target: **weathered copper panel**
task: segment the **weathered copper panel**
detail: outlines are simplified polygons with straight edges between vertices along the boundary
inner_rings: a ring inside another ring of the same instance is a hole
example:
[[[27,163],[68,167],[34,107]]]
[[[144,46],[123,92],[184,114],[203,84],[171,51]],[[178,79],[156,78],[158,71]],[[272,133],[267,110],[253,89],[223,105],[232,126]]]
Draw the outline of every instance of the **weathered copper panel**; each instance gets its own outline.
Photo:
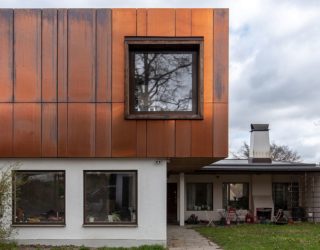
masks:
[[[213,75],[212,71],[213,65],[213,9],[192,9],[192,36],[204,36],[204,70],[203,74],[204,80],[204,102],[213,102]]]
[[[229,59],[228,50],[229,50],[228,45],[228,31],[229,33],[228,24],[228,9],[215,9],[214,12],[214,62],[213,66],[214,92],[214,102],[228,102],[228,57]]]
[[[5,103],[0,103],[0,157],[11,157],[13,153],[13,104]]]
[[[136,9],[113,9],[112,12],[112,102],[124,102],[124,88],[125,70],[124,41],[124,36],[136,36]]]
[[[15,73],[14,96],[15,101],[20,102],[41,102],[41,10],[14,10],[14,55]]]
[[[213,156],[216,157],[227,157],[228,155],[228,104],[224,103],[214,103],[214,108],[213,129]]]
[[[175,120],[168,120],[166,121],[147,121],[147,157],[165,157],[174,156],[175,150]],[[175,36],[175,9],[148,9],[147,16],[147,36]]]
[[[100,104],[96,104],[96,119],[95,146],[95,156],[98,157],[111,157],[111,104],[109,103],[98,103]]]
[[[177,120],[176,123],[175,132],[176,130],[176,157],[190,157],[191,155],[191,121],[183,121]]]
[[[178,157],[190,157],[191,155],[191,121],[185,120],[177,120],[176,122],[175,133],[175,138],[176,140],[175,145],[176,147],[175,152],[176,152],[175,156]],[[191,26],[191,9],[176,9],[176,36],[190,36],[192,35]]]
[[[191,36],[191,20],[192,22],[191,15],[191,9],[176,9],[176,36]]]
[[[31,103],[14,103],[14,122],[13,126],[14,130],[13,134],[14,136],[14,156],[19,157],[41,157],[41,104]]]
[[[97,16],[96,21],[97,19],[96,27],[97,25],[97,74],[96,78],[97,82],[97,86],[96,101],[101,102],[111,102],[111,69],[112,71],[111,62],[111,45],[112,47],[111,40],[111,10],[107,9],[98,9],[96,14]]]
[[[59,103],[58,106],[58,157],[66,157],[67,155],[67,149],[68,129],[68,104],[66,103]]]
[[[213,103],[204,103],[204,120],[200,121],[192,121],[192,129],[191,138],[192,142],[191,147],[191,153],[192,157],[212,157],[213,143]]]
[[[12,101],[13,97],[13,11],[5,9],[0,9],[0,91],[1,89],[0,96],[0,102],[8,102]]]
[[[95,104],[85,103],[69,103],[68,106],[68,154],[67,152],[68,157],[95,157]]]
[[[175,9],[148,9],[147,18],[147,35],[150,36],[175,36]]]
[[[57,99],[57,10],[51,9],[43,9],[42,12],[42,73],[42,102],[55,102]]]
[[[58,101],[61,102],[66,102],[67,100],[67,91],[68,59],[68,29],[67,25],[68,21],[68,11],[65,9],[59,9],[58,12],[58,73],[57,71],[58,79]]]
[[[147,121],[147,157],[170,157],[174,156],[175,152],[175,136],[174,132],[175,126],[175,120],[170,121],[158,120],[156,121]]]
[[[96,13],[94,10],[82,9],[70,9],[68,12],[68,102],[91,102],[95,101],[95,73],[96,69],[95,56],[95,47],[96,43],[95,38],[95,33],[96,29],[95,24]]]
[[[146,157],[147,151],[147,127],[146,120],[138,120],[137,123],[137,133],[136,131],[137,137],[137,157]],[[147,9],[137,9],[137,36],[146,36],[147,34]]]
[[[138,120],[137,123],[137,129],[136,133],[137,137],[137,157],[146,157],[147,151],[147,124],[145,120]]]
[[[136,131],[136,120],[124,120],[124,103],[112,103],[112,157],[136,157],[137,149],[136,151],[137,146]]]
[[[57,131],[58,122],[57,117],[57,104],[55,103],[43,103],[42,106],[42,117],[41,115],[42,123],[42,157],[57,157],[57,146],[58,142]]]
[[[147,34],[147,9],[137,9],[137,36],[146,36]]]

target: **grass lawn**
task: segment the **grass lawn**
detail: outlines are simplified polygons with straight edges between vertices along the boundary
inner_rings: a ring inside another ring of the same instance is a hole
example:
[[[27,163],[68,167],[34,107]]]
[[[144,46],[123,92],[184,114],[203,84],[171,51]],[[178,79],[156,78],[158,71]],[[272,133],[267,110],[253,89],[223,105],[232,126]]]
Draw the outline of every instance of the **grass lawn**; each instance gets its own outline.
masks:
[[[320,224],[300,223],[301,224],[283,225],[266,225],[258,224],[250,225],[248,224],[222,227],[207,227],[195,228],[199,233],[216,243],[226,250],[235,250],[233,249],[241,250],[260,249],[267,250],[282,249],[280,250],[288,249],[292,250],[299,249],[304,249],[311,250],[320,249]]]
[[[0,243],[0,250],[89,250],[93,249],[96,250],[126,250],[124,249],[133,250],[164,250],[165,248],[159,245],[155,245],[147,246],[148,245],[138,247],[126,248],[107,248],[109,247],[95,248],[81,247],[69,246],[53,247],[33,246],[17,246],[16,244],[12,243]]]

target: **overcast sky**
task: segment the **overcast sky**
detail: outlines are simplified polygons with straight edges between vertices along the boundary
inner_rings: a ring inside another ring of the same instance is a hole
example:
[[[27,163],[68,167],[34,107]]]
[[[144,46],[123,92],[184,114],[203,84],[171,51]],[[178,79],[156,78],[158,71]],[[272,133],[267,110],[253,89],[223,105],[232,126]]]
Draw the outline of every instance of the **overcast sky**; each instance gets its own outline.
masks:
[[[236,152],[244,140],[249,141],[249,133],[250,123],[270,123],[270,141],[287,145],[301,154],[304,161],[313,162],[320,162],[320,21],[320,0],[257,0],[253,1],[243,0],[218,1],[208,0],[172,0],[168,1],[156,0],[78,0],[0,0],[0,7],[9,8],[51,8],[66,7],[70,8],[101,7],[107,8],[118,7],[208,7],[224,7],[230,9],[230,112],[229,141],[230,151]]]

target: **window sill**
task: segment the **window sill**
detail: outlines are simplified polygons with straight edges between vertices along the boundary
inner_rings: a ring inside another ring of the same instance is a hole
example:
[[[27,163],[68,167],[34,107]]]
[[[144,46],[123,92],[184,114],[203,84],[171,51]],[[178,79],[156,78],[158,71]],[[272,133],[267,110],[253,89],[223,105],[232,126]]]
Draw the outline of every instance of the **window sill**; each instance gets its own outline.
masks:
[[[87,228],[92,227],[130,227],[135,228],[133,227],[138,227],[138,224],[100,224],[96,223],[98,224],[84,224],[81,226],[85,227],[89,227]]]
[[[152,112],[148,113],[128,113],[125,115],[125,119],[131,120],[134,119],[139,120],[137,119],[150,120],[203,120],[203,116],[200,114],[179,114],[175,113],[169,114],[159,113]]]
[[[65,224],[12,224],[11,227],[64,227],[67,225]]]

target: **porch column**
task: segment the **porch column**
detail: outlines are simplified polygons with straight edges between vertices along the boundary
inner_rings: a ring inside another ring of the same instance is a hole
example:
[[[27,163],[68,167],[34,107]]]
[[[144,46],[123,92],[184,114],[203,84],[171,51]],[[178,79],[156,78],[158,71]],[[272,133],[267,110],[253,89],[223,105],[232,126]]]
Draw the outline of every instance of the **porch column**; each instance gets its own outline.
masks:
[[[180,189],[179,196],[179,202],[180,200],[179,209],[179,222],[180,226],[184,226],[184,222],[185,204],[185,178],[184,173],[180,173],[179,176],[179,191]]]

